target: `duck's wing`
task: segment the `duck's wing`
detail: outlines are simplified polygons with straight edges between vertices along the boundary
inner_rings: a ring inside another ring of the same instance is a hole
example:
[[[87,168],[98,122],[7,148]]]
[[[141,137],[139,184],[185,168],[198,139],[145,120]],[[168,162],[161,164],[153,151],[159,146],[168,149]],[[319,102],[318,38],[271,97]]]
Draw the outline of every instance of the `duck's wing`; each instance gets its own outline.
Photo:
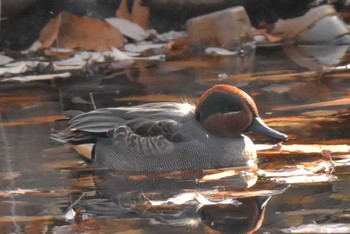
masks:
[[[165,102],[163,103],[152,103],[130,107],[106,108],[92,111],[75,116],[68,122],[69,126],[63,133],[61,137],[61,141],[76,143],[78,144],[85,141],[90,142],[94,136],[105,137],[118,137],[118,133],[117,129],[121,130],[123,126],[129,129],[130,133],[136,134],[141,137],[146,137],[163,136],[170,141],[178,141],[186,138],[185,136],[181,137],[181,130],[182,124],[179,124],[179,121],[195,109],[192,105],[184,103],[173,103]],[[66,136],[64,140],[62,136]]]
[[[113,140],[114,144],[118,147],[125,147],[132,150],[136,153],[144,154],[149,155],[161,155],[174,149],[175,144],[186,141],[190,141],[191,137],[183,131],[183,125],[175,120],[169,119],[158,120],[160,121],[145,119],[135,119],[133,120],[115,127],[113,130],[108,131],[108,136]]]
[[[177,103],[165,102],[163,103],[150,103],[131,107],[127,107],[107,108],[94,110],[89,112],[80,114],[74,117],[68,122],[69,126],[67,130],[94,133],[106,133],[112,129],[116,126],[130,121],[132,123],[138,122],[146,120],[159,119],[177,118],[187,114],[195,109],[192,105],[185,103]]]

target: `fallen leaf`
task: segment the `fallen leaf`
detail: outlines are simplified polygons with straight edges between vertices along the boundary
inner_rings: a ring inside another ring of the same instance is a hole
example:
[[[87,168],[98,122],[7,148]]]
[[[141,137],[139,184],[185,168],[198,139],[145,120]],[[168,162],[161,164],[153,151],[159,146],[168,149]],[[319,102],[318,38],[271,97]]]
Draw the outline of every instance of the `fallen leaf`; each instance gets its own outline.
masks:
[[[238,201],[231,198],[227,198],[223,197],[222,199],[218,200],[212,200],[198,192],[190,192],[186,193],[182,193],[170,198],[166,200],[152,200],[148,199],[147,202],[154,206],[165,205],[172,204],[179,205],[186,204],[190,202],[193,202],[199,205],[203,205],[224,204],[228,204],[237,205],[241,204]]]
[[[136,24],[126,19],[118,18],[109,18],[105,19],[108,23],[118,30],[124,35],[137,41],[142,41],[146,39],[150,34],[143,29],[143,28]]]
[[[142,6],[142,0],[135,0],[132,8],[131,13],[129,12],[126,0],[122,0],[116,13],[116,16],[119,18],[125,19],[133,22],[137,24],[144,29],[148,29],[149,19],[149,8],[147,7]]]
[[[216,56],[214,55],[228,56],[237,55],[237,52],[235,51],[230,51],[226,49],[222,48],[214,47],[208,47],[210,48],[206,48],[205,51],[206,54],[212,55]]]
[[[48,62],[32,61],[22,61],[18,62],[13,62],[8,64],[3,67],[0,67],[0,75],[2,75],[6,73],[16,74],[23,73],[29,70],[31,70],[40,65],[43,66],[48,66],[49,64]]]
[[[0,54],[0,66],[3,65],[7,64],[13,61],[13,59],[7,56],[3,55]]]
[[[109,57],[113,59],[115,61],[132,60],[143,60],[148,61],[146,60],[155,61],[165,61],[165,56],[163,55],[158,55],[146,57],[137,57],[131,56],[124,52],[123,52],[116,48],[112,48],[112,51],[108,51],[104,52],[104,55]]]
[[[55,71],[67,71],[80,70],[86,66],[86,62],[82,61],[81,62],[80,64],[76,64],[68,65],[70,64],[65,65],[54,63],[53,62],[53,67]]]
[[[201,181],[205,181],[218,180],[224,178],[233,176],[241,174],[240,173],[240,171],[233,170],[229,170],[229,171],[222,172],[214,174],[207,175],[202,177]]]
[[[261,35],[265,37],[263,38],[266,38],[269,42],[274,43],[281,42],[283,40],[282,35],[281,33],[271,34],[266,32],[266,29],[259,29],[255,30],[255,32],[256,35]]]
[[[210,196],[216,197],[223,197],[229,196],[239,198],[253,197],[262,196],[271,196],[283,193],[288,187],[289,186],[285,186],[285,187],[278,189],[273,189],[269,190],[265,189],[261,190],[262,189],[256,190],[249,190],[243,191],[245,190],[224,191],[218,191],[214,194],[210,194]],[[209,194],[204,193],[204,195],[205,195],[209,196]]]
[[[34,81],[51,80],[57,78],[67,78],[71,76],[71,73],[67,72],[63,73],[51,74],[42,75],[38,75],[20,76],[14,77],[1,80],[1,82],[19,82],[24,83]]]
[[[23,54],[27,54],[29,53],[38,51],[41,47],[42,49],[42,43],[41,45],[40,41],[36,41],[27,49],[20,52]]]
[[[44,54],[48,57],[52,57],[56,58],[65,59],[70,57],[74,55],[76,52],[75,50],[64,48],[49,48],[44,50]]]
[[[185,44],[186,46],[189,44],[186,31],[175,31],[174,30],[160,34],[157,34],[156,37],[159,40],[165,42],[170,42],[174,41],[175,44],[174,47],[183,47]]]
[[[337,179],[337,177],[329,174],[317,174],[315,175],[297,176],[272,178],[271,180],[278,183],[294,184],[297,183],[311,183],[328,182],[333,181]]]
[[[74,57],[66,59],[53,62],[53,66],[55,71],[70,70],[79,70],[81,69],[88,64],[82,57],[76,54]]]
[[[140,26],[144,29],[146,29],[148,28],[149,20],[149,8],[144,6],[142,6],[142,0],[135,0],[133,4],[132,12],[131,17],[132,15],[132,21]]]
[[[130,60],[128,59],[132,60],[132,58],[119,50],[120,49],[114,48],[113,47],[111,52],[110,50],[109,57],[113,58],[114,61],[125,60]]]
[[[26,64],[25,63],[21,63],[16,66],[6,67],[0,67],[0,75],[2,75],[6,73],[16,74],[26,72],[28,68]]]
[[[127,19],[127,20],[131,21],[132,19],[131,15],[129,11],[127,1],[125,0],[121,0],[120,3],[119,7],[116,12],[116,16],[119,18]]]
[[[40,43],[43,48],[47,48],[53,45],[56,41],[57,40],[61,24],[62,24],[62,17],[67,14],[63,13],[62,13],[57,16],[57,17],[50,20],[42,29],[40,33],[39,40]]]
[[[163,44],[143,43],[141,44],[126,44],[124,47],[125,50],[130,52],[141,53],[147,50],[154,49],[163,48],[168,44],[161,43]]]
[[[72,207],[71,209],[70,209],[66,212],[65,213],[63,216],[65,220],[73,220],[75,217],[76,213]]]
[[[105,21],[84,16],[80,17],[66,12],[61,12],[57,17],[49,21],[42,30],[39,39],[43,48],[47,48],[56,44],[60,47],[75,49],[80,49],[102,51],[108,50],[112,47],[121,48],[124,44],[124,39],[118,30]]]

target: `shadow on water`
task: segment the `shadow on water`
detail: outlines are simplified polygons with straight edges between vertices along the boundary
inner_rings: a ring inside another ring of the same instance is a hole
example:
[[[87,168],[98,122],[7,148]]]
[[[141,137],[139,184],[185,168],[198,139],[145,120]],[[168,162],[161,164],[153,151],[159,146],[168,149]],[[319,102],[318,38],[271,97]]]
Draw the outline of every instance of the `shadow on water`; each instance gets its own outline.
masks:
[[[125,69],[115,69],[112,64],[101,64],[86,72],[68,80],[39,82],[28,84],[1,84],[0,107],[0,205],[0,232],[30,233],[47,232],[64,233],[68,232],[137,233],[212,233],[287,232],[302,225],[318,224],[314,228],[330,228],[326,225],[337,225],[338,230],[349,230],[349,185],[350,176],[348,152],[350,131],[349,98],[350,91],[349,76],[349,48],[344,46],[289,46],[248,49],[229,57],[214,57],[206,55],[191,55],[182,51],[172,52],[165,63],[139,62]],[[86,111],[101,107],[124,106],[153,101],[183,101],[194,102],[203,91],[217,83],[236,85],[251,95],[258,105],[260,114],[267,124],[288,134],[290,140],[281,146],[269,144],[269,140],[253,135],[249,135],[259,147],[259,168],[249,169],[236,168],[201,171],[177,172],[165,174],[130,175],[94,168],[80,159],[73,150],[50,139],[50,133],[65,126],[63,111],[74,109]],[[76,214],[70,216],[71,208],[72,202]]]

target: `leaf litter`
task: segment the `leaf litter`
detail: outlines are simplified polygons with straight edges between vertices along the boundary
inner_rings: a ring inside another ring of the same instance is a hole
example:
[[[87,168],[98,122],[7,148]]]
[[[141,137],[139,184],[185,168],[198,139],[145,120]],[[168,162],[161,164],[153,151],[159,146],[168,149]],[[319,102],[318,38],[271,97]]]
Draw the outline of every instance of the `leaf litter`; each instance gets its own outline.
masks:
[[[339,179],[333,173],[335,167],[337,167],[349,165],[350,161],[350,145],[319,145],[315,144],[307,145],[298,144],[290,145],[279,144],[277,145],[257,145],[258,153],[261,156],[266,157],[270,157],[274,155],[282,156],[285,155],[293,155],[293,157],[307,157],[309,155],[314,157],[318,155],[319,160],[315,160],[300,162],[296,164],[286,164],[278,169],[272,169],[268,168],[257,172],[261,178],[278,183],[286,184],[305,183],[312,183],[329,182]]]
[[[145,50],[149,50],[163,48],[162,53],[166,52],[167,44],[161,43],[155,43],[151,41],[145,42],[158,34],[153,30],[147,30],[148,24],[149,11],[147,7],[143,7],[140,1],[135,1],[131,12],[127,11],[126,1],[122,1],[117,12],[118,18],[110,18],[103,20],[93,18],[86,16],[77,16],[67,12],[62,12],[58,14],[56,18],[51,19],[42,29],[38,41],[34,42],[32,46],[26,50],[22,51],[22,54],[32,56],[32,61],[20,61],[16,62],[11,58],[5,55],[1,54],[0,59],[0,82],[28,82],[70,77],[74,74],[62,73],[58,73],[64,71],[80,71],[88,66],[92,66],[99,63],[112,63],[121,62],[118,66],[113,67],[124,68],[129,66],[136,60],[143,60],[164,61],[165,58],[163,54],[152,56],[140,56]],[[38,66],[49,68],[54,73],[50,74],[39,74]],[[45,57],[37,56],[42,50],[44,53]],[[124,47],[124,43],[129,41],[128,46]],[[156,40],[161,41],[158,37]]]

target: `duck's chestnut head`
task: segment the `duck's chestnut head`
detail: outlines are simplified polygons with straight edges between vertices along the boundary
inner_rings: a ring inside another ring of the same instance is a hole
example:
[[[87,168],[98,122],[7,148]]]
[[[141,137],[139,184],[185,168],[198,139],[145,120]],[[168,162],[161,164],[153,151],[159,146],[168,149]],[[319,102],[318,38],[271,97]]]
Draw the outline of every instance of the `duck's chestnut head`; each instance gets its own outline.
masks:
[[[249,131],[268,136],[280,140],[286,140],[287,136],[284,134],[269,128],[260,118],[255,104],[253,100],[247,93],[236,87],[228,85],[215,85],[204,93],[199,99],[196,106],[196,118],[208,131],[215,135],[223,137],[237,137],[241,135],[241,133]]]

